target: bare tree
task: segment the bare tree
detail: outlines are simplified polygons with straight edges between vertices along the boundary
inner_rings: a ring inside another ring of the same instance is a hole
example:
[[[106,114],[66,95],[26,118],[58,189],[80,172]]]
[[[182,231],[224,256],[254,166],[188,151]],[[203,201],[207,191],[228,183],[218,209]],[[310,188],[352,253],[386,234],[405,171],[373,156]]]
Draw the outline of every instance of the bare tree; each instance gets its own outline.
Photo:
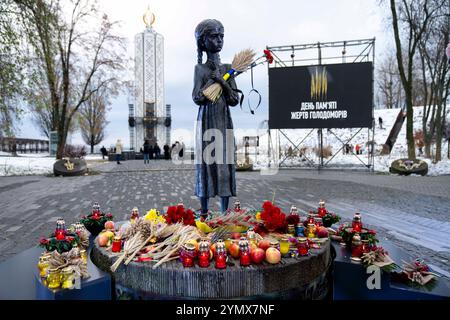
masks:
[[[82,137],[86,144],[90,145],[92,154],[94,151],[94,146],[98,145],[104,139],[106,126],[108,123],[106,119],[106,112],[110,109],[106,108],[109,103],[108,94],[108,89],[105,87],[92,94],[88,100],[84,102],[79,111],[79,126],[81,131]]]
[[[450,1],[447,5],[443,5],[437,8],[434,15],[430,18],[430,22],[421,39],[418,47],[423,89],[425,96],[423,107],[422,130],[424,132],[425,154],[427,157],[431,157],[431,145],[434,140],[436,143],[436,151],[434,161],[436,162],[441,160],[442,139],[445,125],[446,101],[449,94],[450,74],[450,70],[445,53],[445,48],[449,40],[450,26]]]
[[[21,53],[21,30],[15,22],[19,13],[18,7],[10,0],[2,0],[0,3],[0,136],[13,136],[15,131],[15,122],[20,119],[23,110],[20,106],[18,99],[22,91],[22,81],[24,75],[22,71],[25,60]]]
[[[68,134],[75,116],[83,104],[95,93],[117,78],[117,73],[123,69],[123,58],[125,50],[122,38],[113,34],[117,23],[109,21],[107,15],[100,15],[96,7],[95,1],[87,0],[73,0],[69,1],[53,0],[14,0],[22,10],[24,24],[26,28],[30,44],[37,61],[36,66],[45,77],[45,85],[49,99],[46,107],[51,114],[51,129],[58,132],[57,158],[61,159]],[[103,81],[94,84],[92,80],[100,74]],[[65,7],[60,6],[63,2]]]
[[[376,81],[377,85],[379,100],[381,105],[388,109],[399,108],[403,105],[404,97],[402,90],[400,77],[399,74],[395,54],[389,52],[387,56],[378,64],[378,71],[377,69],[378,76]]]
[[[407,117],[407,126],[406,130],[407,136],[408,154],[408,158],[412,159],[416,159],[413,126],[413,85],[414,81],[413,72],[413,68],[415,61],[415,57],[420,42],[430,23],[431,19],[442,6],[446,4],[448,0],[435,0],[431,1],[425,0],[402,0],[400,1],[390,0],[390,4],[392,23],[394,34],[397,61],[400,77],[405,94],[405,98]],[[401,36],[405,33],[405,37]]]

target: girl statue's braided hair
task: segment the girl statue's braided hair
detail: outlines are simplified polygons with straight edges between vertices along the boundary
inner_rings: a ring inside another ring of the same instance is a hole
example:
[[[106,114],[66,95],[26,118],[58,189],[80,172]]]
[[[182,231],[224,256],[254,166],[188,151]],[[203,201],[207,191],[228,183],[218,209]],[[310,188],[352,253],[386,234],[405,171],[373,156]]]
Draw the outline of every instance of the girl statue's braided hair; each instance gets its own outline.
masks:
[[[202,21],[197,25],[197,26],[195,30],[195,36],[197,44],[197,61],[200,65],[202,63],[203,51],[207,51],[206,50],[204,42],[205,35],[206,35],[211,31],[217,29],[221,29],[223,30],[224,28],[221,22],[217,20],[213,19],[207,19]]]

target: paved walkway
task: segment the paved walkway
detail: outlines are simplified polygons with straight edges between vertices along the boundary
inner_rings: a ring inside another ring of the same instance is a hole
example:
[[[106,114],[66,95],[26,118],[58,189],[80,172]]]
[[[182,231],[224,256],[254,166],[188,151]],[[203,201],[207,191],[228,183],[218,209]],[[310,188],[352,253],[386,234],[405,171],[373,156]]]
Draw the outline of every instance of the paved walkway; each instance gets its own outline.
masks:
[[[322,197],[327,203],[327,208],[341,215],[345,221],[350,221],[355,212],[362,212],[363,222],[378,230],[380,237],[389,239],[415,256],[423,257],[441,272],[450,277],[450,176],[430,177],[403,177],[356,172],[292,170],[281,170],[277,175],[263,176],[258,172],[237,172],[237,187],[239,199],[244,207],[259,208],[263,201],[272,197],[275,191],[275,202],[287,212],[293,203],[303,212],[316,207]],[[142,212],[154,207],[161,209],[180,202],[194,209],[199,209],[199,202],[193,194],[195,172],[192,165],[187,164],[179,166],[168,161],[160,160],[144,165],[142,161],[125,161],[121,166],[114,163],[99,164],[92,168],[100,174],[86,177],[61,178],[38,176],[16,177],[2,177],[0,187],[0,261],[36,244],[41,236],[45,236],[52,231],[56,218],[63,217],[68,224],[77,221],[81,215],[89,213],[93,202],[98,201],[104,210],[110,210],[115,216],[115,220],[128,219],[130,210],[136,205]],[[218,198],[212,200],[211,207],[215,211],[220,207]]]

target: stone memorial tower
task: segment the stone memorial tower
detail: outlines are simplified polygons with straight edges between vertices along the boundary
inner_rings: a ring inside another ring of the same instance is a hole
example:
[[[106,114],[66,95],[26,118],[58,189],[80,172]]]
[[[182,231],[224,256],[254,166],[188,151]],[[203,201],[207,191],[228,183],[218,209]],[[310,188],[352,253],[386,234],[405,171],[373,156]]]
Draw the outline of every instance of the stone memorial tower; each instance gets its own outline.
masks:
[[[166,107],[164,99],[164,38],[154,30],[152,26],[155,21],[155,15],[148,9],[143,16],[143,20],[146,26],[145,31],[136,34],[134,43],[135,45],[135,64],[134,105],[129,105],[130,117],[129,121],[130,133],[130,147],[138,152],[147,138],[153,146],[156,142],[162,148],[164,144],[170,144],[170,129],[171,125],[170,112],[170,108]]]

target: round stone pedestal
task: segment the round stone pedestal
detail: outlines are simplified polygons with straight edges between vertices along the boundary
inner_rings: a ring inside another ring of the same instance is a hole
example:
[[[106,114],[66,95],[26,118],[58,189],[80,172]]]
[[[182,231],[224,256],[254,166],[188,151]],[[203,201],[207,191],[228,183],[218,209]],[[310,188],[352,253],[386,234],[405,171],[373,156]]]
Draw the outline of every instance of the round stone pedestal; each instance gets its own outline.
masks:
[[[296,258],[283,258],[280,264],[272,265],[265,262],[260,265],[252,265],[248,267],[241,267],[238,261],[229,256],[229,264],[225,270],[214,269],[214,262],[207,268],[201,268],[197,265],[191,268],[184,268],[179,260],[174,260],[153,269],[153,263],[145,262],[132,262],[126,266],[122,265],[112,274],[116,287],[116,299],[267,299],[324,299],[329,291],[329,271],[332,261],[330,251],[330,243],[328,239],[319,249],[312,249],[309,256]],[[101,269],[111,272],[110,267],[117,258],[95,241],[91,256],[92,261]]]

